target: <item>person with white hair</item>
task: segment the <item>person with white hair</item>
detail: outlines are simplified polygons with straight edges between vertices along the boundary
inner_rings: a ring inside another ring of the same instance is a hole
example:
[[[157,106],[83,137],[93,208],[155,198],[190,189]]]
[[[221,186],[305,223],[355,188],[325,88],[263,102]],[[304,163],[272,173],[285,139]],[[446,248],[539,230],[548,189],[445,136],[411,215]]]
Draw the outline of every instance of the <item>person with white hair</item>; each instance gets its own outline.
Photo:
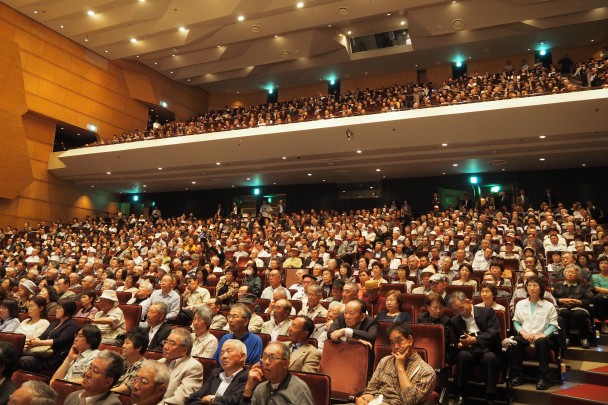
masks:
[[[55,405],[57,396],[57,393],[47,384],[41,381],[30,380],[22,384],[21,387],[12,394],[8,404],[11,405]]]
[[[249,372],[245,367],[245,360],[247,356],[247,349],[244,343],[237,339],[230,339],[225,341],[220,352],[220,361],[221,367],[212,370],[209,377],[198,391],[190,396],[185,403],[189,405],[209,404],[214,403],[226,405],[238,405],[243,395]]]
[[[161,403],[167,389],[170,379],[170,373],[169,369],[165,364],[152,360],[145,360],[138,371],[134,379],[131,394],[131,403],[134,405],[154,405]]]

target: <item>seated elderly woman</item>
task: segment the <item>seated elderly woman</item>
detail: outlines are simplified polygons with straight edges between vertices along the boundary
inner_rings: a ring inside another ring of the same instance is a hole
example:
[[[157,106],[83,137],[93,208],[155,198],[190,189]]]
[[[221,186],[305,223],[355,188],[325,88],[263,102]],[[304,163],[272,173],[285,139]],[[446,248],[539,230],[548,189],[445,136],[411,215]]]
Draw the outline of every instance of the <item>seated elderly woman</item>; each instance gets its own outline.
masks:
[[[554,345],[550,338],[558,332],[558,317],[557,312],[553,304],[544,300],[545,284],[539,277],[534,276],[527,279],[525,286],[529,297],[517,303],[513,320],[514,327],[517,334],[514,338],[517,344],[510,347],[511,353],[511,364],[513,376],[512,385],[516,386],[524,384],[522,373],[522,364],[526,346],[534,345],[539,361],[539,380],[536,386],[536,390],[547,390],[550,386],[548,379],[549,370],[550,352]]]
[[[495,285],[490,283],[484,282],[481,287],[480,294],[482,301],[474,306],[483,307],[490,307],[496,311],[500,310],[505,312],[506,308],[503,305],[499,304],[495,301],[498,293],[498,289]]]
[[[560,329],[564,330],[567,346],[570,342],[570,335],[571,323],[574,322],[578,331],[580,339],[580,346],[585,349],[590,348],[589,340],[592,336],[592,331],[590,325],[590,306],[593,301],[593,295],[589,290],[586,284],[580,280],[578,266],[571,263],[564,268],[564,274],[565,280],[557,283],[554,287],[553,294],[557,300],[558,308],[558,318]]]
[[[209,307],[206,306],[202,307],[195,308],[192,324],[193,334],[192,332],[193,346],[191,356],[211,358],[217,350],[218,344],[218,340],[213,334],[209,333],[209,328],[213,320],[213,313]]]
[[[386,321],[396,323],[407,322],[411,322],[412,320],[409,314],[401,311],[401,307],[403,302],[401,294],[398,290],[390,290],[386,295],[385,299],[385,303],[386,309],[379,311],[374,321]]]

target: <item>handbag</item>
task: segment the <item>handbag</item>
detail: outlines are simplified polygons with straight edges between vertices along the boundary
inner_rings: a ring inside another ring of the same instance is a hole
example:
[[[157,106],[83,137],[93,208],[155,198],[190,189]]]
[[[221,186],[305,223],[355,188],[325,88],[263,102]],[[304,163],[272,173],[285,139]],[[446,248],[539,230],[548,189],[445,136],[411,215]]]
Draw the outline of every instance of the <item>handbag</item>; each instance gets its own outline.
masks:
[[[34,347],[30,347],[29,349],[23,351],[23,355],[30,356],[32,356],[42,358],[48,358],[53,355],[53,351],[52,346],[38,346]]]

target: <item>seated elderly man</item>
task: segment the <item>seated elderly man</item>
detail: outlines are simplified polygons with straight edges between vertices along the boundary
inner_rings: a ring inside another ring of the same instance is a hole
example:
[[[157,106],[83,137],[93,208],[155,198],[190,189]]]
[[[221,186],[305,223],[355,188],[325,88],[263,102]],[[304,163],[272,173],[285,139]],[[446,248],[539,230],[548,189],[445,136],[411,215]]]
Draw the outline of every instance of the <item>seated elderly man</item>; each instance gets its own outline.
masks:
[[[131,403],[134,405],[155,405],[161,403],[167,389],[170,379],[170,372],[168,368],[165,364],[151,360],[145,360],[138,371],[133,382],[131,397]]]
[[[271,335],[271,341],[276,341],[279,335],[286,336],[290,325],[291,321],[288,317],[292,309],[292,307],[289,301],[285,299],[280,299],[274,304],[272,312],[272,318],[268,321],[264,322],[261,332]]]
[[[288,332],[288,336],[290,340],[289,347],[291,352],[289,369],[293,371],[318,372],[320,365],[321,352],[315,347],[307,342],[307,339],[312,336],[315,329],[315,325],[311,319],[305,316],[297,316],[291,323]]]
[[[247,348],[247,356],[246,363],[250,364],[257,363],[262,352],[262,342],[260,337],[252,333],[248,330],[248,326],[251,316],[251,312],[249,308],[242,304],[234,304],[231,308],[228,317],[228,323],[232,332],[225,335],[219,341],[218,348],[213,357],[216,361],[220,361],[220,355],[222,346],[224,342],[230,339],[237,339],[243,342]]]
[[[11,396],[9,404],[12,405],[30,405],[34,404],[39,405],[55,405],[57,394],[49,385],[41,381],[30,380],[23,383],[21,387],[14,392]]]
[[[175,276],[171,274],[166,274],[161,279],[160,284],[161,288],[153,291],[149,298],[145,301],[141,303],[142,309],[142,319],[147,316],[148,310],[153,303],[159,302],[164,302],[167,306],[166,322],[174,322],[178,316],[180,309],[180,295],[173,289],[175,281]],[[148,326],[144,324],[139,326],[147,327]]]
[[[147,321],[148,327],[146,330],[148,337],[149,344],[148,345],[148,350],[157,351],[162,351],[163,349],[164,342],[171,332],[172,328],[171,325],[167,324],[165,320],[167,313],[167,307],[165,303],[161,301],[158,301],[150,306],[148,312]]]
[[[211,404],[232,405],[238,405],[243,395],[248,376],[249,370],[245,369],[245,360],[247,356],[247,350],[245,345],[241,341],[234,339],[230,339],[225,342],[220,353],[220,360],[221,368],[217,368],[211,371],[210,376],[196,393],[191,395],[186,402],[186,404],[207,405]]]
[[[565,280],[557,283],[554,287],[553,294],[557,300],[558,308],[558,318],[560,329],[564,330],[567,345],[570,345],[570,332],[572,321],[575,324],[579,334],[580,342],[580,346],[585,349],[590,349],[589,339],[593,338],[593,333],[591,326],[589,309],[593,301],[593,295],[589,290],[586,284],[579,279],[579,267],[573,264],[568,264],[564,270]]]
[[[118,307],[119,303],[116,292],[111,290],[104,290],[99,299],[100,310],[95,315],[89,316],[89,320],[101,330],[102,336],[102,343],[107,344],[121,344],[117,339],[118,335],[124,334],[126,331],[126,326],[123,311]]]
[[[264,325],[264,321],[262,317],[255,313],[255,307],[258,305],[256,295],[249,293],[245,293],[240,296],[236,303],[246,305],[250,309],[251,313],[251,318],[249,322],[248,328],[250,332],[256,333],[260,333]],[[227,323],[223,330],[230,330]]]
[[[315,325],[315,330],[311,337],[317,340],[317,346],[321,352],[323,350],[324,344],[328,337],[327,331],[329,330],[334,321],[344,310],[345,305],[341,303],[337,302],[333,302],[329,304],[326,316],[326,323],[320,323]]]
[[[378,333],[378,324],[374,319],[367,315],[367,305],[363,300],[357,299],[345,305],[344,312],[335,319],[327,333],[328,337],[332,340],[347,340],[351,339],[360,341],[365,344],[371,349]]]
[[[272,342],[266,346],[261,357],[261,361],[254,364],[250,369],[247,381],[240,404],[246,404],[263,405],[271,403],[283,404],[313,405],[312,394],[307,384],[299,378],[289,373],[289,362],[290,356],[289,349],[285,344],[277,342]],[[266,381],[262,382],[265,377]]]
[[[93,325],[86,325],[79,330],[74,339],[74,343],[64,361],[59,368],[51,378],[51,383],[57,379],[62,379],[74,382],[81,383],[84,375],[94,358],[98,356],[99,352],[98,348],[101,342],[101,332],[97,326]]]
[[[64,405],[96,404],[109,405],[121,405],[120,399],[114,394],[110,390],[116,383],[122,374],[124,366],[123,358],[117,353],[109,350],[104,350],[92,361],[91,365],[84,375],[82,382],[83,390],[76,391],[69,394],[64,401]]]
[[[319,317],[327,317],[327,310],[320,303],[322,297],[323,291],[321,287],[317,284],[313,284],[308,287],[307,302],[305,306],[301,309],[298,315],[306,316],[312,319]],[[309,280],[306,277],[305,280]]]
[[[422,403],[430,397],[435,386],[436,374],[432,367],[421,358],[414,348],[414,339],[410,327],[404,323],[400,323],[389,328],[388,333],[392,351],[392,355],[384,357],[379,363],[367,387],[363,392],[361,396],[356,399],[356,405],[365,405],[382,395],[382,403],[394,405],[406,405]]]
[[[163,351],[163,358],[159,362],[166,364],[170,371],[170,381],[162,402],[165,404],[173,404],[180,405],[203,384],[203,367],[199,362],[191,357],[191,353],[193,345],[193,340],[191,335],[186,329],[180,328],[175,328],[164,342]]]

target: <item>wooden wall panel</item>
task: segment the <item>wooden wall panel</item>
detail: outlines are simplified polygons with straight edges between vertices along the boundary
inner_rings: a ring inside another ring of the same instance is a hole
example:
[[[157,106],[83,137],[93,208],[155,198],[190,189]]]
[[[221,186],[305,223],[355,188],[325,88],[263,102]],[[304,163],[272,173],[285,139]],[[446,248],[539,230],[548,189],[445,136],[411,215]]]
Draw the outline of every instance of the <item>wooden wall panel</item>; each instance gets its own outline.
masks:
[[[232,108],[237,107],[264,104],[266,103],[266,93],[262,91],[254,93],[246,94],[235,94],[237,95],[215,93],[209,95],[209,104],[208,111],[223,109],[227,106]]]
[[[319,94],[327,96],[328,92],[328,82],[323,81],[321,82],[306,86],[301,86],[289,88],[280,88],[278,94],[279,101],[281,102],[293,100],[302,97],[307,98],[313,96],[319,96]]]

